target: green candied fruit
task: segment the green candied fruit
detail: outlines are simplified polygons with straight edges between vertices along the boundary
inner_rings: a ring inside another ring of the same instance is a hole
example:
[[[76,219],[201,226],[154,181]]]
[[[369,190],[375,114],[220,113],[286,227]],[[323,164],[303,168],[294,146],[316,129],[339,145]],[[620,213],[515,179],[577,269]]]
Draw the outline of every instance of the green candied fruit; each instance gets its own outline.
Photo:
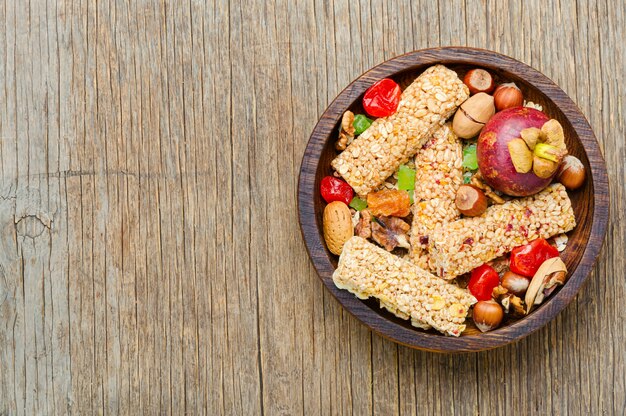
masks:
[[[462,165],[464,169],[469,170],[477,170],[478,166],[476,151],[476,144],[471,144],[464,147],[463,152],[463,161]]]
[[[398,171],[398,189],[403,190],[410,191],[415,188],[415,179],[416,171],[410,168],[405,165],[401,165]]]
[[[463,174],[463,183],[466,184],[470,184],[471,182],[471,177],[473,176],[473,172],[469,171]]]
[[[408,192],[410,200],[410,204],[413,205],[414,203],[414,194],[413,190],[409,190],[406,192]]]
[[[353,124],[354,129],[355,127],[355,135],[359,135],[361,134],[371,126],[372,122],[372,120],[361,114],[359,114],[354,117]]]
[[[349,206],[358,211],[362,211],[363,209],[367,208],[367,202],[360,198],[356,196],[354,196],[349,205]]]

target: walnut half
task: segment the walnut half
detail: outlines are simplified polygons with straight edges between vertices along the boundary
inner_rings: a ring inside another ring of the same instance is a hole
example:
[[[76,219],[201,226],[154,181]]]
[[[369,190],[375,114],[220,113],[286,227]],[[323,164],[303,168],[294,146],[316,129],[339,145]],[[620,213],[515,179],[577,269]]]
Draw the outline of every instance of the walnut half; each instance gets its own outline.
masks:
[[[395,217],[382,217],[375,218],[371,225],[372,239],[384,247],[387,251],[391,251],[397,247],[410,248],[407,234],[410,229],[410,225],[399,218]]]
[[[349,145],[354,138],[355,130],[353,124],[354,118],[354,114],[348,110],[343,115],[339,133],[339,137],[337,142],[335,144],[336,150],[342,151],[346,149],[347,145]]]

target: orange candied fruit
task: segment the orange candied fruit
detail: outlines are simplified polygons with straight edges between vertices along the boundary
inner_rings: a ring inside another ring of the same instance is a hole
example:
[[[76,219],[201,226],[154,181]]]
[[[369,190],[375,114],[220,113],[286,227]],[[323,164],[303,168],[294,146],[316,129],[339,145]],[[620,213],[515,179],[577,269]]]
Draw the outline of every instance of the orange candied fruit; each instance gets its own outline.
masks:
[[[405,217],[409,215],[410,211],[410,198],[408,192],[403,190],[385,189],[380,191],[369,193],[367,196],[367,202],[368,208],[372,215],[377,216],[386,216]]]

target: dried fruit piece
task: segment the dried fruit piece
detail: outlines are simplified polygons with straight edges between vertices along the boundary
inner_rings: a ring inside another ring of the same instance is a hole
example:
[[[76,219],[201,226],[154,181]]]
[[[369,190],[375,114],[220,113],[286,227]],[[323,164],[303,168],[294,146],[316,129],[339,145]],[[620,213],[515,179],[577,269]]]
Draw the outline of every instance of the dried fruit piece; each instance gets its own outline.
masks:
[[[445,301],[441,296],[437,295],[430,296],[432,301],[431,310],[436,310],[434,311],[441,310],[445,305]]]
[[[453,303],[448,309],[450,315],[454,317],[461,318],[466,316],[468,311],[466,307],[459,303]]]
[[[368,114],[375,117],[386,117],[396,112],[400,101],[402,92],[398,84],[390,78],[385,78],[372,85],[365,93],[363,99],[363,107]]]
[[[550,160],[535,155],[533,158],[533,172],[537,177],[546,179],[549,178],[557,171],[559,164]]]
[[[374,218],[374,220],[371,224],[372,239],[382,246],[388,251],[392,251],[397,247],[410,248],[407,234],[411,226],[399,218],[395,217],[381,217],[379,218]]]
[[[410,199],[409,195],[406,191],[391,189],[386,189],[380,191],[369,193],[367,196],[367,202],[370,212],[375,216],[385,216],[406,217],[410,212]]]
[[[556,146],[545,143],[538,143],[535,147],[534,154],[539,157],[545,159],[558,163],[561,161],[567,152],[565,150],[561,149]]]
[[[331,176],[326,176],[321,180],[320,191],[322,198],[328,203],[335,201],[339,201],[344,202],[347,206],[351,201],[354,194],[353,190],[350,185],[341,179]]]
[[[555,146],[561,149],[565,149],[564,132],[561,124],[555,119],[551,119],[542,126],[541,130],[545,137],[545,143]]]
[[[531,151],[524,140],[520,138],[517,138],[512,140],[507,144],[511,158],[516,172],[521,173],[525,173],[529,172],[532,168],[533,164],[533,155]]]
[[[539,140],[542,133],[540,129],[535,127],[530,127],[524,129],[520,131],[520,135],[530,150],[534,150],[535,147]]]

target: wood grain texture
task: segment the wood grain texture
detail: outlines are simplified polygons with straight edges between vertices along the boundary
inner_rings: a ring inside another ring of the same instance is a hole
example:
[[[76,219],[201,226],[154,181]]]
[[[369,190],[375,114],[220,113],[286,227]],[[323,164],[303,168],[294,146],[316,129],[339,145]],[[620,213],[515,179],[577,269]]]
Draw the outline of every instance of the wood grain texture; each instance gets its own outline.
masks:
[[[625,263],[626,161],[625,50],[626,4],[622,1],[512,1],[478,0],[381,2],[304,0],[268,2],[232,1],[7,1],[0,2],[0,404],[0,414],[368,414],[623,414],[626,408],[626,294]],[[318,279],[306,253],[298,227],[296,203],[297,172],[310,132],[326,107],[342,89],[363,72],[389,58],[416,49],[452,44],[492,49],[525,62],[553,79],[582,109],[599,140],[607,163],[611,196],[608,239],[592,274],[575,301],[548,325],[519,343],[491,351],[460,356],[413,351],[378,337],[341,308]]]

